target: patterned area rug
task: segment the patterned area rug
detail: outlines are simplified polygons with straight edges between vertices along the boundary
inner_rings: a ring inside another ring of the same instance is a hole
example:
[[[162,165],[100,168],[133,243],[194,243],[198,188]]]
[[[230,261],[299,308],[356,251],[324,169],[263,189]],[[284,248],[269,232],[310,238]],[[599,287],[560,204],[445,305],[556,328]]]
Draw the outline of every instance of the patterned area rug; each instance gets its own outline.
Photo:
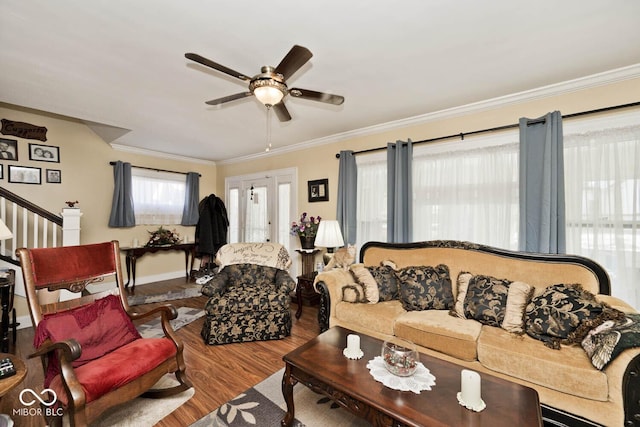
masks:
[[[286,411],[286,407],[281,390],[281,384],[284,368],[255,386],[247,390],[193,424],[189,427],[275,427],[280,425]],[[293,426],[300,427],[362,427],[370,425],[321,395],[317,394],[301,384],[296,384],[294,388],[295,418]]]
[[[178,317],[170,322],[175,331],[196,320],[204,315],[204,310],[186,307],[181,307],[177,309],[178,313]],[[164,333],[161,326],[161,322],[160,318],[155,318],[154,320],[138,326],[136,327],[143,338],[154,338],[163,337]]]
[[[128,403],[119,406],[112,410],[108,411],[98,420],[91,426],[108,427],[151,427],[189,400],[195,393],[195,388],[191,388],[183,392],[170,397],[155,399],[139,397]],[[167,374],[153,387],[162,388],[168,387],[179,384],[173,375]]]
[[[152,303],[174,300],[183,299],[201,296],[201,285],[197,285],[191,287],[166,293],[150,295],[134,295],[128,296],[128,302],[130,306]]]

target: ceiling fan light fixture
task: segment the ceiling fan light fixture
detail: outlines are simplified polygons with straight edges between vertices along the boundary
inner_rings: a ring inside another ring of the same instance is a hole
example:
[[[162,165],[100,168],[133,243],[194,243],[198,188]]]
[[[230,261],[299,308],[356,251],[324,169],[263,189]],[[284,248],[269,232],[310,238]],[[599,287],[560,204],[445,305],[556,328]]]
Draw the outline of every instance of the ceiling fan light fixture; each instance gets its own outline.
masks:
[[[281,102],[286,93],[287,88],[284,84],[272,79],[259,79],[251,82],[250,87],[257,99],[266,106],[272,106]]]

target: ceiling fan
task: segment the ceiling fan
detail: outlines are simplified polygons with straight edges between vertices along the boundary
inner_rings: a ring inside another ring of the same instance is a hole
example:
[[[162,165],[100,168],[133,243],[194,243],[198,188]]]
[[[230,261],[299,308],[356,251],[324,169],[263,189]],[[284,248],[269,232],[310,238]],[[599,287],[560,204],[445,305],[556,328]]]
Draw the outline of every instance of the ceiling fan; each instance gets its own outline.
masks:
[[[290,121],[291,117],[282,99],[287,95],[295,97],[337,105],[341,105],[345,100],[342,96],[298,88],[288,88],[286,80],[310,60],[313,55],[307,48],[295,44],[282,60],[277,67],[263,66],[260,74],[250,77],[194,53],[186,53],[184,57],[219,71],[236,78],[249,83],[247,91],[223,97],[205,102],[209,105],[218,105],[235,100],[245,98],[253,95],[268,108],[272,107],[281,122]]]

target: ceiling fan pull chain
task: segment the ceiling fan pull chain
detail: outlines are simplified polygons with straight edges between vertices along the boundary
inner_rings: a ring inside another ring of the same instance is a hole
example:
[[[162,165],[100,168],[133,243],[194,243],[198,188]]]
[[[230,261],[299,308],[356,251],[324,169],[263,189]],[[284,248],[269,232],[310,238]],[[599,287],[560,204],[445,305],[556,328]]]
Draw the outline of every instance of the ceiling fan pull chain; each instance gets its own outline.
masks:
[[[266,109],[267,107],[266,124],[266,145],[265,152],[269,152],[272,146],[271,141],[271,122],[270,118],[271,110],[271,106],[267,104]]]

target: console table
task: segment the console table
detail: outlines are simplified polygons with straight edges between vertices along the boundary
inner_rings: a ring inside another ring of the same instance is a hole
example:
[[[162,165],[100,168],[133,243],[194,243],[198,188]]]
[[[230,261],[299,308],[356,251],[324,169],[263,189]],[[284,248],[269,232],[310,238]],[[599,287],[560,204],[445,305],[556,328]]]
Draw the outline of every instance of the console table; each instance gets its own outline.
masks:
[[[195,243],[181,243],[177,244],[160,246],[121,247],[120,250],[126,254],[126,261],[127,281],[124,288],[127,288],[132,278],[132,291],[135,287],[136,271],[136,265],[137,259],[149,253],[153,253],[165,251],[183,251],[185,255],[185,263],[186,277],[188,280],[190,276],[189,265],[189,258],[191,254],[191,263],[192,265],[195,254]]]

